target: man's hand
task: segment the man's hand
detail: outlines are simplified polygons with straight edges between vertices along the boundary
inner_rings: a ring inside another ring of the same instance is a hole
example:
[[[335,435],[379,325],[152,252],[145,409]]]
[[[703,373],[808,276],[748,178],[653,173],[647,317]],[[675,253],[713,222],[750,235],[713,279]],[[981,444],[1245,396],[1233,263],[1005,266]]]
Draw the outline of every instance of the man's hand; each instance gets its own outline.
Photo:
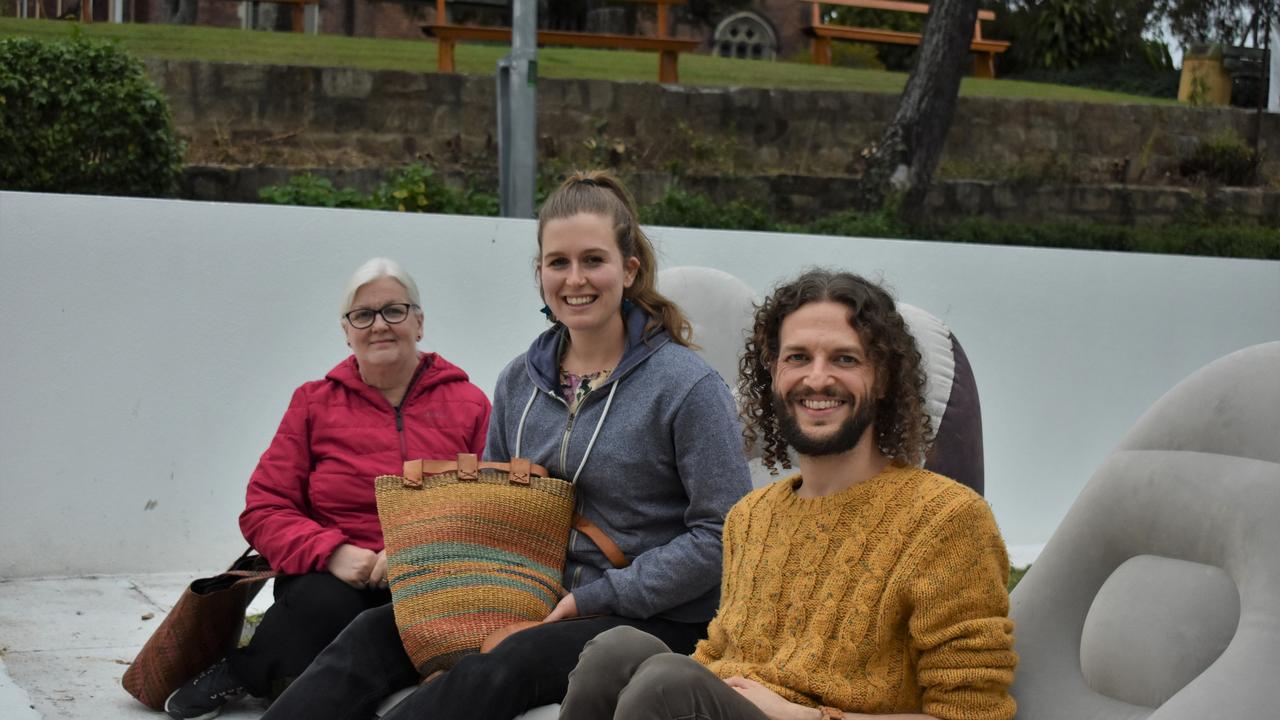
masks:
[[[739,676],[728,677],[724,682],[759,709],[769,720],[817,720],[816,709],[790,702],[758,682]]]
[[[577,617],[579,614],[574,596],[570,593],[560,600],[556,606],[552,611],[542,622],[546,623]]]
[[[387,557],[385,548],[377,554],[375,563],[370,573],[368,583],[370,588],[385,589],[388,587],[388,576]]]
[[[378,559],[377,554],[370,550],[345,543],[338,546],[330,557],[328,564],[328,569],[331,574],[354,588],[361,589],[368,587],[370,578]]]

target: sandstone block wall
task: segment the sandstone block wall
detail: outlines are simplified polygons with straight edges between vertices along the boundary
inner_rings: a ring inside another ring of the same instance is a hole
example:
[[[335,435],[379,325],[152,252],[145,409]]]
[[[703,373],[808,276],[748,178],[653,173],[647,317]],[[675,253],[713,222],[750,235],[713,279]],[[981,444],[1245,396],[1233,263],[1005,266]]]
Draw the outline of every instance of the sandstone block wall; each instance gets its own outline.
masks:
[[[843,209],[863,160],[861,154],[890,120],[898,99],[894,95],[745,88],[712,88],[543,78],[538,84],[540,166],[548,174],[579,166],[608,166],[636,179],[651,200],[677,177],[717,197],[754,197],[785,218]],[[286,177],[290,168],[320,168],[372,183],[378,171],[422,160],[447,173],[491,183],[497,157],[494,80],[486,77],[379,71],[163,61],[150,61],[147,70],[169,98],[177,126],[189,143],[188,164],[218,168],[268,167],[265,172],[200,171],[201,183],[200,198],[256,199],[255,177]],[[980,212],[998,217],[1034,219],[1045,212],[1137,223],[1176,215],[1205,202],[1252,217],[1275,218],[1280,211],[1277,188],[1218,192],[1168,186],[1180,162],[1203,140],[1225,132],[1249,141],[1259,129],[1267,174],[1280,177],[1280,115],[1255,116],[1243,110],[961,98],[942,162],[939,179],[975,181],[935,191],[934,209],[941,213]],[[1064,194],[1062,187],[1084,188]]]
[[[389,166],[426,158],[446,168],[493,167],[494,149],[495,84],[489,77],[356,70],[163,61],[151,61],[147,69],[169,97],[176,122],[191,144],[190,162],[201,164],[275,164],[283,166]],[[717,88],[542,78],[538,85],[538,135],[543,160],[551,164],[609,164],[628,171],[660,170],[693,173],[847,176],[858,173],[863,149],[876,139],[895,109],[897,97],[888,94],[746,88]],[[1264,114],[1259,122],[1248,110],[1152,105],[1112,105],[973,98],[961,98],[942,161],[941,176],[986,179],[1013,177],[1071,182],[1119,182],[1164,185],[1182,160],[1204,139],[1226,132],[1250,142],[1258,131],[1268,175],[1280,176],[1280,115]]]

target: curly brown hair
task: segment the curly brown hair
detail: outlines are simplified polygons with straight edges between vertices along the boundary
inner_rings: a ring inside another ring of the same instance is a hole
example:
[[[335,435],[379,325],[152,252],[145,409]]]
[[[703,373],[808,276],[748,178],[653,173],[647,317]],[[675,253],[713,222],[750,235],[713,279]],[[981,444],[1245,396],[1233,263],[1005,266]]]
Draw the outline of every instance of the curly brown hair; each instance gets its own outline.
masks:
[[[879,450],[892,460],[911,465],[921,464],[928,448],[931,423],[924,407],[925,378],[917,346],[891,296],[881,287],[853,273],[816,269],[806,272],[797,279],[781,285],[756,308],[752,331],[739,364],[739,390],[743,405],[744,435],[749,447],[763,441],[763,462],[776,475],[778,462],[784,468],[791,468],[787,440],[782,436],[774,404],[772,370],[779,354],[781,322],[789,315],[807,303],[829,301],[845,304],[850,310],[849,324],[858,334],[876,371],[876,388],[881,396],[874,406],[875,441]]]

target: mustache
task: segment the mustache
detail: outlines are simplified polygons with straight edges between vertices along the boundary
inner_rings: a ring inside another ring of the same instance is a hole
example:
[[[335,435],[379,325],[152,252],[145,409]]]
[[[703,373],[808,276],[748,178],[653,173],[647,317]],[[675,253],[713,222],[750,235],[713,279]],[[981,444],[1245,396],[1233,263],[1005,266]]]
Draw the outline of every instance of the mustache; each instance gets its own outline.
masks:
[[[784,397],[787,402],[797,402],[812,398],[822,398],[848,401],[852,402],[856,399],[852,394],[838,391],[834,388],[825,388],[820,390],[816,390],[811,388],[796,388],[786,394]]]

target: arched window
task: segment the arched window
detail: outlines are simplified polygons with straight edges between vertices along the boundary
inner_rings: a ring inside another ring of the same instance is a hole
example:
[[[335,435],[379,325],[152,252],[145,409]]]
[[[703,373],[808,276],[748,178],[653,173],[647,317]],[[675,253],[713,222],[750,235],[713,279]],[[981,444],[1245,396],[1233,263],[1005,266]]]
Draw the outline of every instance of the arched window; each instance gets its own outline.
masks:
[[[714,36],[716,54],[725,57],[732,57],[748,59],[774,60],[777,54],[778,44],[776,35],[769,23],[756,13],[747,10],[730,15],[720,22],[716,28]]]

